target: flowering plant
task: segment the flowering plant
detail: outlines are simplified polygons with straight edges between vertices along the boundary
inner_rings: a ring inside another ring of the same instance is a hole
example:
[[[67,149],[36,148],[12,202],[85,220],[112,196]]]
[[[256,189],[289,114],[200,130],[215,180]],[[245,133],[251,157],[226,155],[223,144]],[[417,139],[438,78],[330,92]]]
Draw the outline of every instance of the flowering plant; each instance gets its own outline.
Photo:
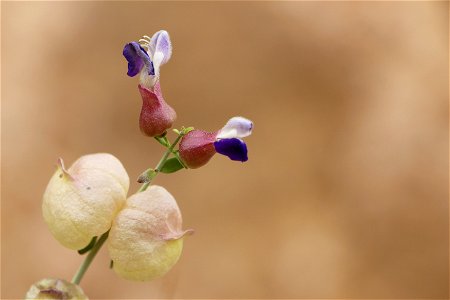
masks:
[[[168,138],[168,131],[172,126],[176,118],[175,110],[165,102],[160,85],[160,67],[169,61],[172,54],[172,47],[169,35],[165,30],[157,31],[152,37],[145,36],[137,42],[131,42],[125,45],[123,54],[128,63],[128,76],[133,77],[139,75],[138,89],[142,99],[142,107],[139,120],[140,129],[143,134],[153,138],[166,148],[156,167],[145,170],[137,180],[143,185],[137,192],[127,198],[130,182],[127,172],[119,160],[111,154],[103,153],[83,155],[67,169],[62,159],[58,159],[57,168],[48,185],[43,197],[42,212],[51,234],[64,246],[86,256],[71,282],[59,279],[44,279],[33,285],[26,295],[26,299],[87,299],[79,285],[85,273],[99,250],[106,241],[111,261],[110,267],[121,277],[128,280],[145,281],[164,276],[180,258],[184,236],[194,233],[192,229],[183,230],[181,212],[174,197],[163,187],[150,184],[159,173],[169,174],[184,169],[200,167],[207,163],[216,152],[227,156],[232,160],[244,162],[248,160],[246,144],[240,139],[251,134],[253,127],[252,121],[242,117],[232,117],[223,128],[215,132],[196,130],[192,127],[173,129],[176,137],[172,143]]]

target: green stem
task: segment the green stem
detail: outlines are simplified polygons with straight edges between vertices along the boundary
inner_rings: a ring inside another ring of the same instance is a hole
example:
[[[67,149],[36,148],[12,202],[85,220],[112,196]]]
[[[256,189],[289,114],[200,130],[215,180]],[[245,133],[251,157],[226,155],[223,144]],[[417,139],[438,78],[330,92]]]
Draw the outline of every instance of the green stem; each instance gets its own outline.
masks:
[[[145,191],[151,183],[152,179],[157,176],[167,159],[169,155],[173,152],[174,148],[178,143],[182,137],[184,135],[180,134],[173,143],[166,151],[158,163],[154,170],[156,173],[148,182],[144,183],[138,191],[139,192]]]
[[[77,284],[79,284],[85,273],[101,247],[108,237],[109,233],[109,229],[107,232],[103,234],[89,252],[89,253],[79,268],[72,280],[72,283]]]
[[[76,284],[80,283],[85,273],[99,250],[107,239],[109,234],[109,230],[100,237],[96,243],[91,249],[85,259],[72,279],[72,283]],[[171,144],[158,163],[155,169],[156,173],[152,179],[157,176],[170,154],[173,153],[175,147],[178,143],[184,134],[179,134],[172,145]],[[145,191],[151,183],[151,179],[149,182],[144,183],[138,191],[139,192]]]

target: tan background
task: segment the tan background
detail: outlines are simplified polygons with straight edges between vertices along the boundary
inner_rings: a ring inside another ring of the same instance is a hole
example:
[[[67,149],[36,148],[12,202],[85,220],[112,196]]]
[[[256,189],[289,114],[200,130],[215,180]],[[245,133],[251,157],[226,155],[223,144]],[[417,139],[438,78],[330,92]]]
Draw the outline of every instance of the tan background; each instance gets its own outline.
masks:
[[[162,68],[162,87],[166,99],[178,112],[177,128],[184,125],[210,130],[218,130],[231,116],[242,115],[255,121],[255,133],[247,139],[250,159],[243,165],[218,155],[204,168],[159,176],[156,182],[175,194],[183,213],[185,227],[196,229],[196,234],[186,240],[184,252],[177,266],[164,278],[148,283],[126,282],[109,270],[107,252],[103,248],[81,284],[90,298],[196,298],[379,297],[383,298],[448,297],[448,6],[447,2],[365,2],[300,2],[168,3],[144,2],[2,3],[2,298],[22,298],[31,283],[43,277],[71,278],[83,258],[59,245],[51,236],[41,217],[41,197],[59,155],[70,163],[83,154],[105,151],[115,154],[126,167],[132,179],[159,160],[163,149],[152,140],[141,135],[137,126],[140,103],[136,79],[126,77],[126,63],[121,54],[123,44],[163,28],[170,32],[174,48],[172,60]],[[139,187],[134,182],[131,191]]]

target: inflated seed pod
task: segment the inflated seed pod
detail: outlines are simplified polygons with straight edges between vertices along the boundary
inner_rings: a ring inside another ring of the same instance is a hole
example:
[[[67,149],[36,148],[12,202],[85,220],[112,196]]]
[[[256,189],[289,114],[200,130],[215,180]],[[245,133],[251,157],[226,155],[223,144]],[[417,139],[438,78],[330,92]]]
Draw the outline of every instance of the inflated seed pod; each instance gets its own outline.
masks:
[[[119,213],[113,222],[108,241],[108,248],[115,272],[120,276],[126,279],[140,281],[145,281],[160,277],[167,273],[179,259],[182,249],[184,235],[193,232],[192,230],[182,231],[182,219],[180,211],[174,198],[167,190],[159,186],[152,186],[145,191],[135,194],[127,199],[125,206]]]
[[[110,229],[113,219],[124,204],[129,187],[129,178],[126,171],[119,160],[110,154],[99,153],[83,156],[76,161],[69,169],[65,169],[62,159],[59,159],[57,170],[51,179],[44,194],[42,207],[44,219],[54,237],[65,247],[76,250],[84,248],[94,236],[99,236]]]
[[[61,279],[43,279],[31,286],[25,297],[25,299],[29,300],[34,299],[56,299],[79,300],[88,300],[88,297],[84,293],[80,286],[66,281]]]

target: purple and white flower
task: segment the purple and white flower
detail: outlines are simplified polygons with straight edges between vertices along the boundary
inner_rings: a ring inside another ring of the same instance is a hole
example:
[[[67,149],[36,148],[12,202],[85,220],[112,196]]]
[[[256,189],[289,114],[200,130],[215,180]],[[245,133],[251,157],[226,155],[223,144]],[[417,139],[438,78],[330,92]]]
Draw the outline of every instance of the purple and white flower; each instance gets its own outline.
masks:
[[[139,74],[140,76],[140,84],[144,87],[151,90],[155,85],[159,79],[160,73],[160,67],[164,64],[168,62],[172,54],[172,47],[169,34],[164,30],[160,30],[151,37],[145,36],[137,42],[134,41],[126,44],[123,50],[123,54],[128,62],[128,70],[127,75],[133,77]]]
[[[160,67],[167,62],[168,62],[172,54],[172,48],[169,35],[165,30],[160,30],[151,37],[145,36],[137,42],[131,42],[126,44],[123,50],[123,54],[128,62],[128,70],[127,75],[133,77],[139,74],[140,82],[138,87],[142,98],[142,107],[139,122],[141,132],[147,136],[154,137],[163,135],[173,124],[176,118],[176,113],[173,108],[168,105],[163,98],[159,81],[160,73]]]
[[[228,156],[231,160],[244,162],[248,160],[248,152],[246,144],[241,138],[247,137],[252,133],[253,125],[252,121],[242,117],[232,117],[223,128],[216,132],[208,132],[200,130],[192,130],[182,138],[179,148],[180,157],[188,168],[197,168],[206,164],[212,157],[216,153]]]

